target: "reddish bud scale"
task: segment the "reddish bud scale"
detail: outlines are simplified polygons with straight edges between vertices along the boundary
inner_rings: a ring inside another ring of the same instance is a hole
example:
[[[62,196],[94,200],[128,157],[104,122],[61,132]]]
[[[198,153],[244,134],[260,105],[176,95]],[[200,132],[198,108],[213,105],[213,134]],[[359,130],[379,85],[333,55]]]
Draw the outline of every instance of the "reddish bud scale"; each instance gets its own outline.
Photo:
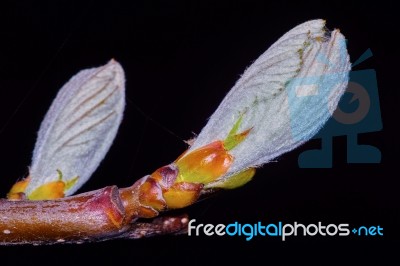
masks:
[[[224,141],[215,141],[205,146],[193,151],[188,154],[184,153],[172,164],[160,168],[153,172],[146,182],[150,183],[154,181],[160,185],[157,189],[154,184],[142,186],[146,198],[140,201],[144,205],[150,206],[159,211],[163,210],[166,207],[170,209],[182,208],[192,204],[198,199],[205,184],[214,181],[225,174],[233,162],[233,158],[224,146]],[[160,191],[165,204],[157,206],[160,199]]]

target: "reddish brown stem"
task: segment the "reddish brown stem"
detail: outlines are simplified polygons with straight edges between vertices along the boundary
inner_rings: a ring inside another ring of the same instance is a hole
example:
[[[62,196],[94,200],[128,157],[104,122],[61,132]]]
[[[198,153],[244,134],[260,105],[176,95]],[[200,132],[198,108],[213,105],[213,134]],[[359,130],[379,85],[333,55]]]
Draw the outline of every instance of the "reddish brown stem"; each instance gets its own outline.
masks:
[[[176,177],[176,171],[167,171],[170,167],[160,168],[159,180],[150,175],[139,179],[132,187],[118,189],[116,185],[70,197],[53,200],[34,201],[24,200],[0,200],[0,245],[25,244],[35,244],[72,243],[91,241],[100,241],[115,238],[137,238],[159,234],[180,232],[185,230],[188,221],[187,217],[166,217],[135,223],[138,218],[153,218],[159,215],[160,211],[168,210],[165,198],[166,193],[171,198],[176,201],[177,195],[170,196],[167,189],[161,186],[168,183],[165,177],[172,174]],[[185,202],[188,202],[186,198],[193,200],[198,198],[202,185],[197,185],[195,191],[183,190],[186,194],[177,194],[186,196]],[[187,198],[187,191],[192,193]]]
[[[122,234],[115,238],[126,238],[135,239],[154,236],[168,234],[182,234],[187,232],[187,225],[189,221],[187,215],[183,214],[184,215],[159,217],[146,222],[136,222],[131,225],[130,229],[126,231]]]
[[[133,186],[127,188],[119,189],[115,186],[106,187],[102,189],[85,193],[70,197],[54,200],[35,201],[23,200],[13,201],[0,199],[0,245],[31,244],[79,243],[93,241],[102,241],[114,238],[138,238],[167,233],[177,233],[185,230],[188,220],[185,216],[173,217],[165,217],[134,223],[139,218],[148,218],[157,216],[158,212],[154,208],[140,204],[143,192],[141,188],[144,183],[148,184],[148,178],[144,177],[136,182]],[[152,187],[145,192],[154,192]]]
[[[121,233],[128,229],[125,211],[116,186],[110,186],[102,189],[58,200],[32,201],[25,200],[17,201],[0,200],[0,244],[15,244],[53,242],[60,242],[91,238],[93,239],[107,237]]]

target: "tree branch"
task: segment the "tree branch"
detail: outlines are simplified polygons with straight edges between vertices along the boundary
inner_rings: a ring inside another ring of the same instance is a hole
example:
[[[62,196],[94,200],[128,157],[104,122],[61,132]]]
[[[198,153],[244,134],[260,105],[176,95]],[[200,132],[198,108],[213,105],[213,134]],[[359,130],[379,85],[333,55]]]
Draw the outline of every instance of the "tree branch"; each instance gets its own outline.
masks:
[[[32,244],[37,245],[63,243],[78,243],[98,241],[119,238],[129,238],[134,239],[163,234],[176,233],[185,231],[188,220],[187,216],[167,216],[136,223],[137,219],[157,216],[158,212],[150,207],[142,205],[139,200],[141,186],[144,182],[141,178],[131,187],[119,189],[115,186],[111,186],[70,197],[53,200],[34,201],[24,200],[13,201],[0,199],[0,245]]]

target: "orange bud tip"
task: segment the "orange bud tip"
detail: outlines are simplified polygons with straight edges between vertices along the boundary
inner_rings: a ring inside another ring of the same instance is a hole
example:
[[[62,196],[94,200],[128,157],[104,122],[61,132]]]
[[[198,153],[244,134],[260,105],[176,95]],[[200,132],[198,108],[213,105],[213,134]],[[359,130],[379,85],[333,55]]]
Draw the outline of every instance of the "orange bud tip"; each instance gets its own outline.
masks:
[[[26,197],[30,200],[46,200],[62,198],[64,197],[65,183],[62,181],[54,181],[45,184],[37,188],[30,194]]]
[[[184,156],[176,161],[176,164],[179,170],[179,174],[176,182],[183,182],[200,183],[205,184],[213,181],[225,174],[229,168],[233,161],[233,158],[225,149],[222,141],[216,141],[195,150]]]
[[[7,198],[11,200],[21,200],[26,198],[25,194],[24,192],[30,181],[30,178],[28,177],[26,178],[21,180],[15,183],[12,187],[7,195]]]
[[[169,209],[175,209],[182,208],[193,204],[197,200],[204,185],[200,184],[191,183],[183,182],[174,184],[171,188],[164,192],[164,198]]]

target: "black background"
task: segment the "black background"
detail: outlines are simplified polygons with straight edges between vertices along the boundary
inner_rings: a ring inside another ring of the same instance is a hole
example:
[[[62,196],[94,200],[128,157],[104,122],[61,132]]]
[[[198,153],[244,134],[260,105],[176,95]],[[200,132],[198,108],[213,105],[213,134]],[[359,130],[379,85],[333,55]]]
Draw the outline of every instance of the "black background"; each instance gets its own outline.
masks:
[[[122,240],[93,244],[38,247],[0,247],[1,266],[12,262],[53,264],[84,261],[136,265],[140,262],[174,264],[200,264],[224,261],[268,259],[280,253],[280,260],[304,258],[312,259],[322,251],[328,252],[326,259],[340,258],[344,251],[362,258],[373,256],[380,247],[400,246],[399,225],[400,220],[397,169],[399,145],[396,132],[398,91],[396,67],[399,57],[394,38],[399,32],[395,19],[395,6],[378,1],[374,4],[331,1],[327,3],[290,3],[286,1],[263,2],[245,1],[130,1],[12,1],[4,1],[0,8],[1,59],[0,64],[0,192],[2,197],[17,179],[26,175],[39,124],[59,88],[73,75],[82,69],[102,65],[114,57],[125,68],[127,103],[124,119],[116,140],[106,158],[91,179],[80,191],[86,191],[114,184],[120,187],[131,185],[138,178],[175,159],[186,147],[184,141],[199,132],[225,95],[247,66],[289,29],[307,20],[318,18],[326,18],[328,29],[339,28],[348,39],[348,49],[353,62],[369,47],[375,55],[355,69],[375,69],[377,73],[383,128],[380,132],[359,134],[359,142],[376,146],[382,153],[382,162],[378,164],[346,164],[346,137],[334,137],[333,169],[298,169],[297,157],[303,151],[320,146],[319,140],[314,140],[260,169],[254,180],[243,188],[219,194],[184,210],[200,223],[262,222],[347,223],[354,225],[381,225],[384,229],[384,237],[340,238],[296,237],[282,243],[279,239],[258,237],[247,243],[244,238],[169,236],[140,240]],[[358,247],[364,248],[360,254],[353,251]]]

